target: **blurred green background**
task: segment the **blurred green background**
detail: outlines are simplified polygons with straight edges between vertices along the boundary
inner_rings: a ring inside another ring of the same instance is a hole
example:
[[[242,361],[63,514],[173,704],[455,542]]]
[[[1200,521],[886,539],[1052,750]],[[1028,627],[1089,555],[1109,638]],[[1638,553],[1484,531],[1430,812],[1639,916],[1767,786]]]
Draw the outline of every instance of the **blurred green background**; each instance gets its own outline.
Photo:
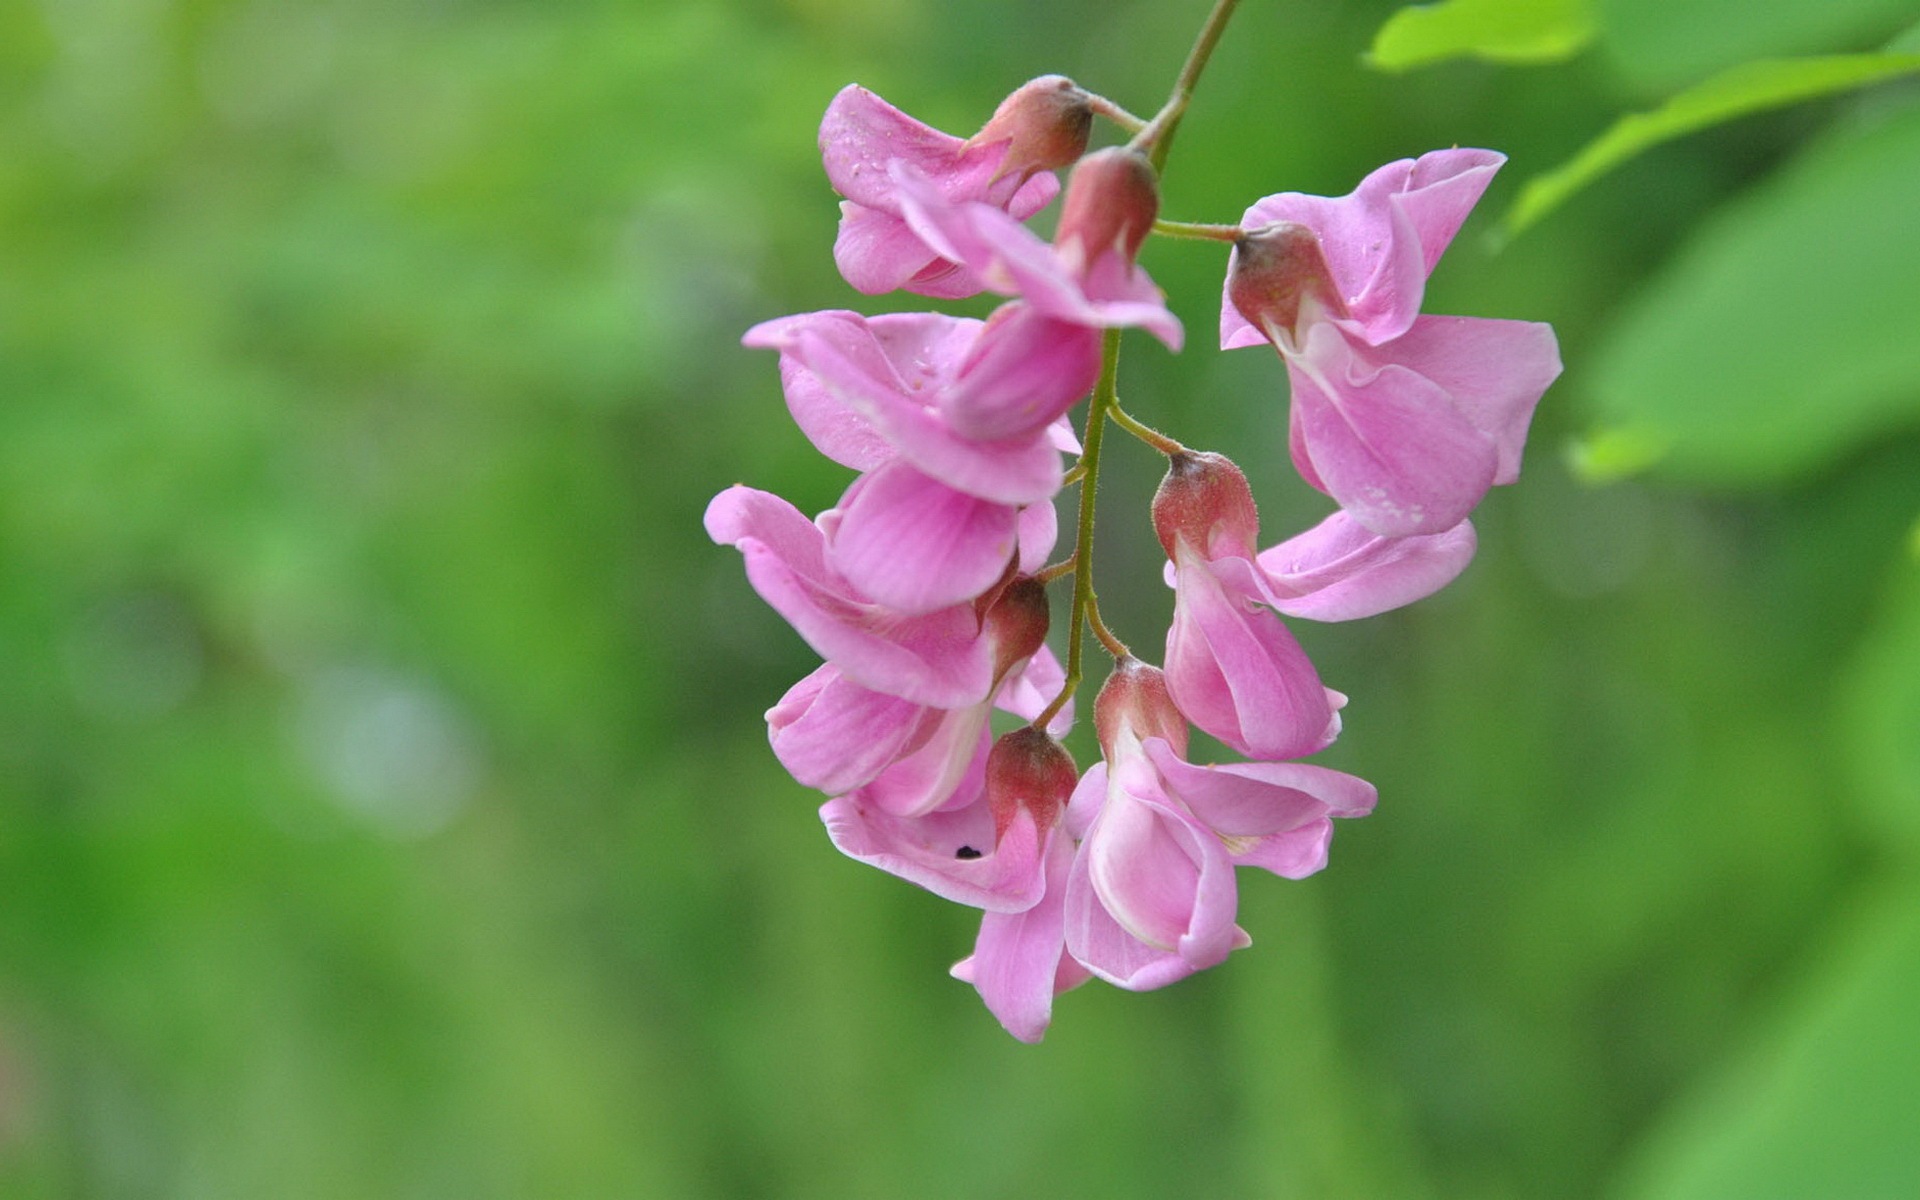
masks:
[[[698,524],[712,493],[743,481],[825,509],[848,481],[786,419],[771,355],[736,345],[751,322],[808,308],[919,308],[911,296],[862,301],[832,271],[835,211],[812,141],[827,99],[855,79],[937,126],[967,133],[1022,79],[1058,70],[1144,114],[1158,105],[1207,6],[1200,0],[738,0],[726,4],[502,0],[6,0],[0,3],[0,1197],[1917,1196],[1920,1186],[1920,92],[1910,81],[1752,117],[1655,149],[1494,253],[1486,234],[1526,178],[1560,163],[1620,114],[1754,55],[1878,49],[1920,17],[1911,0],[1603,0],[1598,43],[1559,65],[1370,72],[1360,59],[1391,3],[1249,0],[1227,33],[1169,162],[1165,215],[1224,222],[1270,191],[1343,192],[1379,162],[1451,144],[1495,146],[1513,159],[1431,282],[1428,311],[1551,320],[1569,368],[1540,407],[1525,477],[1482,506],[1480,558],[1456,587],[1387,619],[1300,630],[1328,682],[1353,696],[1332,763],[1380,785],[1378,814],[1340,828],[1330,870],[1303,884],[1246,875],[1240,915],[1256,946],[1203,976],[1146,996],[1093,985],[1062,998],[1042,1046],[1016,1045],[945,968],[971,948],[973,915],[840,857],[766,747],[760,713],[815,661]],[[1214,350],[1221,248],[1156,242],[1144,258],[1190,332],[1183,356],[1129,337],[1120,384],[1135,414],[1247,466],[1273,539],[1326,511],[1285,464],[1283,368],[1271,353]],[[1111,442],[1096,579],[1111,623],[1151,654],[1170,610],[1145,512],[1157,463],[1126,439]],[[1658,458],[1649,472],[1601,487],[1575,477],[1567,448],[1598,429]]]

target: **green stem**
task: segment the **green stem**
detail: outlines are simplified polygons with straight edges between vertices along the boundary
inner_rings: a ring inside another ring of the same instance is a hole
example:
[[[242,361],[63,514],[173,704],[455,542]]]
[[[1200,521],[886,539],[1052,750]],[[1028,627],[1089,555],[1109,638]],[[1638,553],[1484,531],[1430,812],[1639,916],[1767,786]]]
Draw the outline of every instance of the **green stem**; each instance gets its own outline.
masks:
[[[1092,111],[1113,121],[1131,134],[1137,133],[1146,127],[1147,121],[1137,116],[1105,97],[1095,94],[1090,94],[1089,101]]]
[[[1129,145],[1133,150],[1144,150],[1156,171],[1162,171],[1173,138],[1195,86],[1239,0],[1217,0],[1180,71],[1167,102],[1148,124],[1134,136]]]
[[[1115,403],[1120,330],[1110,328],[1103,333],[1101,370],[1090,400],[1080,464],[1084,470],[1079,503],[1075,548],[1072,560],[1075,566],[1068,634],[1068,653],[1062,690],[1031,725],[1042,730],[1075,693],[1082,678],[1083,632],[1092,595],[1092,549],[1099,466],[1105,421]]]
[[[1109,409],[1108,414],[1116,424],[1130,434],[1164,455],[1189,454],[1190,450],[1178,441],[1153,429],[1124,411],[1116,401]]]
[[[1231,243],[1236,241],[1242,236],[1243,230],[1236,225],[1209,224],[1180,222],[1158,219],[1152,225],[1152,234],[1181,239],[1218,241]]]
[[[1099,612],[1097,598],[1089,591],[1086,612],[1088,623],[1095,635],[1116,661],[1130,657],[1130,650],[1106,625]]]
[[[1033,578],[1044,585],[1075,571],[1076,565],[1074,558],[1070,557],[1060,562],[1048,566],[1033,574]]]

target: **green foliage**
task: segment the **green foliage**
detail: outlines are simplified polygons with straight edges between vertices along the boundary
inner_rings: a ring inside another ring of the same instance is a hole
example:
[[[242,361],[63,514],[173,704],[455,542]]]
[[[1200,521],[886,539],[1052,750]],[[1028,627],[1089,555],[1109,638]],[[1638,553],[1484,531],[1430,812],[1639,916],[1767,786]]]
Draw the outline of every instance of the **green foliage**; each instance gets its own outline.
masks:
[[[1502,222],[1503,233],[1509,237],[1543,218],[1597,178],[1653,146],[1743,116],[1859,88],[1920,72],[1920,54],[1863,54],[1814,59],[1760,61],[1741,64],[1671,98],[1657,110],[1625,116],[1561,167],[1529,180]]]
[[[1627,83],[1645,90],[1671,90],[1748,60],[1788,55],[1803,55],[1879,46],[1887,35],[1914,18],[1912,0],[1730,0],[1597,0],[1598,16],[1605,31],[1603,50]]]
[[[1912,1136],[1914,1080],[1920,1077],[1920,1040],[1912,1036],[1913,1013],[1920,1010],[1920,893],[1909,882],[1880,888],[1836,924],[1823,959],[1796,987],[1792,1003],[1660,1129],[1627,1186],[1616,1193],[1625,1200],[1761,1200],[1808,1196],[1897,1197],[1920,1192],[1920,1144]]]
[[[1594,358],[1590,385],[1603,421],[1655,439],[1666,448],[1666,466],[1702,478],[1753,484],[1803,474],[1870,438],[1920,419],[1920,360],[1911,352],[1910,335],[1920,304],[1920,228],[1913,220],[1913,197],[1920,193],[1920,107],[1912,106],[1835,131],[1738,204],[1709,222],[1637,299]]]
[[[1444,0],[1440,3],[1406,7],[1395,13],[1376,34],[1366,57],[1368,64],[1382,70],[1398,71],[1462,56],[1506,63],[1547,63],[1570,57],[1590,43],[1597,32],[1589,0]]]

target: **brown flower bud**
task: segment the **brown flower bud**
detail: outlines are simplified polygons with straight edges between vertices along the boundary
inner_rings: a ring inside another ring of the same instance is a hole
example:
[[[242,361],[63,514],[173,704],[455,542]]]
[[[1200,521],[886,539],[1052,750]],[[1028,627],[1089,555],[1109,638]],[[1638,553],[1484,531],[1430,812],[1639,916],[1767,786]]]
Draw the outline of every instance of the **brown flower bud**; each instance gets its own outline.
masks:
[[[1159,199],[1156,174],[1145,156],[1122,147],[1110,147],[1082,157],[1069,177],[1055,240],[1056,247],[1069,256],[1076,254],[1081,265],[1089,265],[1108,250],[1117,250],[1131,264],[1157,216]]]
[[[1026,725],[1003,736],[991,748],[986,767],[986,796],[994,822],[996,845],[1021,808],[1030,812],[1041,832],[1050,829],[1058,821],[1078,782],[1078,770],[1068,752],[1046,732]]]
[[[1102,687],[1094,706],[1095,728],[1104,753],[1111,759],[1114,745],[1123,729],[1130,729],[1136,738],[1161,737],[1168,741],[1178,756],[1185,757],[1188,745],[1188,723],[1172,701],[1162,669],[1128,656],[1121,659]]]
[[[1154,529],[1170,560],[1177,558],[1177,546],[1182,539],[1207,559],[1234,556],[1252,558],[1257,553],[1258,515],[1247,480],[1239,468],[1223,455],[1207,452],[1189,452],[1170,455],[1168,472],[1157,490],[1151,508]]]
[[[1005,140],[1008,148],[998,175],[1024,177],[1040,171],[1062,168],[1072,164],[1086,149],[1093,117],[1090,95],[1063,75],[1046,75],[1030,80],[1005,98],[985,125],[968,142],[969,146],[981,146]]]
[[[1345,315],[1346,309],[1333,280],[1318,236],[1305,226],[1289,222],[1277,222],[1245,232],[1236,242],[1227,282],[1228,297],[1245,319],[1272,339],[1277,331],[1294,332],[1303,301],[1310,298],[1331,315]]]
[[[1016,576],[1001,592],[985,617],[987,632],[993,646],[995,679],[1000,678],[1016,664],[1034,655],[1045,641],[1050,619],[1049,603],[1044,585],[1031,576]]]

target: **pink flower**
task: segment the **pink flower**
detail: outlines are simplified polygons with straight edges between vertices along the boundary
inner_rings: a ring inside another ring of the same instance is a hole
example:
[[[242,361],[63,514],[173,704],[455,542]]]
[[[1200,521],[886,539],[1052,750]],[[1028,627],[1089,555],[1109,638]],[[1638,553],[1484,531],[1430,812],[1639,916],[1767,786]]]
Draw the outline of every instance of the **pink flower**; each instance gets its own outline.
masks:
[[[992,441],[1050,423],[1091,387],[1098,373],[1102,329],[1140,326],[1174,350],[1182,344],[1182,326],[1166,308],[1162,294],[1133,259],[1157,203],[1150,169],[1139,156],[1118,149],[1087,156],[1073,171],[1056,245],[1049,245],[1009,215],[984,204],[954,204],[908,165],[896,161],[891,170],[905,219],[914,232],[943,255],[961,263],[993,291],[1020,298],[995,312],[988,323],[996,329],[994,369],[975,368],[980,385],[948,398],[941,408],[953,428],[965,436]]]
[[[888,167],[895,161],[908,163],[949,201],[982,203],[1024,219],[1043,208],[1060,190],[1051,169],[1071,164],[1085,148],[1092,116],[1087,94],[1061,76],[1045,76],[1029,82],[1009,96],[979,133],[966,141],[934,129],[910,117],[863,88],[850,84],[832,100],[820,126],[819,144],[830,183],[845,198],[834,256],[845,279],[860,292],[878,294],[901,288],[936,298],[958,298],[976,294],[984,286],[969,270],[930,247],[905,223]]]
[[[716,542],[737,546],[744,556],[749,580],[756,590],[820,655],[860,687],[917,704],[938,708],[960,708],[979,702],[990,693],[995,676],[993,652],[973,604],[959,603],[918,614],[906,614],[876,603],[851,585],[827,559],[831,511],[817,525],[776,495],[737,485],[717,495],[705,513],[705,528]]]
[[[1366,529],[1387,536],[1439,533],[1457,526],[1492,486],[1517,480],[1526,433],[1535,405],[1561,368],[1554,334],[1544,323],[1419,315],[1425,280],[1505,157],[1491,151],[1453,148],[1386,165],[1369,175],[1350,196],[1331,198],[1284,193],[1264,198],[1246,211],[1228,276],[1220,326],[1223,349],[1271,341],[1286,361],[1292,389],[1290,440],[1295,466],[1310,485],[1332,496]]]
[[[1062,484],[1061,450],[1078,448],[1064,421],[1053,421],[988,442],[956,433],[942,408],[984,385],[1010,397],[1020,388],[1024,367],[1000,365],[1012,352],[1029,349],[1003,325],[927,314],[893,314],[869,319],[842,310],[786,317],[756,326],[743,337],[747,345],[779,349],[784,394],[798,424],[825,454],[867,474],[847,492],[834,519],[829,559],[851,584],[875,601],[903,612],[925,612],[976,596],[1000,576],[1017,539],[1023,550],[1023,569],[1035,570],[1053,540],[1051,499]],[[1077,391],[1044,403],[1055,416],[1079,396]]]
[[[1312,530],[1257,554],[1258,516],[1245,477],[1231,461],[1214,453],[1175,454],[1152,506],[1156,530],[1169,557],[1168,579],[1176,588],[1175,615],[1167,640],[1166,663],[1173,696],[1189,720],[1242,753],[1265,760],[1298,757],[1321,749],[1338,733],[1337,696],[1322,687],[1311,663],[1275,612],[1327,621],[1375,615],[1426,596],[1455,578],[1474,554],[1475,534],[1468,521],[1442,533],[1393,540],[1370,534],[1345,513],[1334,514]]]
[[[896,817],[918,817],[944,805],[956,794],[974,759],[985,756],[990,712],[996,704],[1031,720],[1064,683],[1064,670],[1043,643],[1049,621],[1044,586],[1026,576],[1010,583],[988,609],[983,632],[996,668],[989,693],[970,705],[948,708],[916,704],[854,684],[832,665],[823,666],[799,682],[767,714],[770,740],[777,757],[798,782],[837,797],[863,788],[865,804]],[[1065,707],[1053,722],[1061,735],[1071,725],[1071,709]]]
[[[1043,893],[1034,906],[1019,912],[984,911],[973,953],[950,968],[952,976],[975,986],[987,1007],[1009,1033],[1026,1044],[1040,1041],[1050,1023],[1053,998],[1084,983],[1092,974],[1068,954],[1065,943],[1065,895],[1075,848],[1067,836],[1054,836],[1048,843],[1042,861]]]
[[[1264,763],[1198,766],[1186,763],[1186,729],[1160,670],[1125,659],[1103,689],[1094,709],[1106,760],[1086,773],[1068,808],[1068,829],[1084,831],[1065,889],[1065,938],[1070,955],[1096,975],[1126,989],[1155,989],[1219,962],[1251,941],[1234,920],[1237,906],[1236,866],[1258,866],[1287,878],[1301,878],[1325,867],[1332,817],[1364,816],[1376,801],[1375,789],[1356,777],[1303,763]]]
[[[1039,902],[1044,890],[1044,862],[1077,777],[1072,761],[1048,733],[1027,727],[1010,733],[972,760],[964,786],[942,806],[910,817],[887,812],[863,790],[830,801],[819,810],[833,843],[848,856],[909,880],[947,899],[991,911],[1022,912]]]

